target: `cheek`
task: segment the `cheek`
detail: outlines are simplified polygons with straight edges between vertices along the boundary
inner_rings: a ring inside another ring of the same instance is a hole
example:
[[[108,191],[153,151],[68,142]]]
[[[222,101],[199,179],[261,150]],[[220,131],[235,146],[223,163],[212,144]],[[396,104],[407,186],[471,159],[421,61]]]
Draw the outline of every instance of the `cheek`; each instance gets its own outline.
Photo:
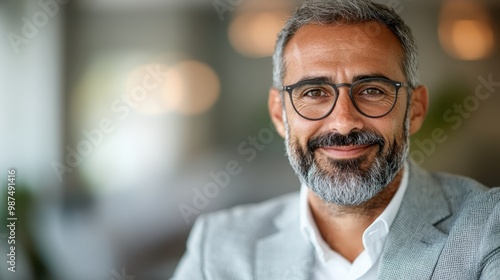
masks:
[[[389,114],[383,117],[379,118],[371,118],[373,119],[366,118],[365,123],[365,128],[376,132],[380,134],[388,143],[393,143],[394,139],[400,136],[404,128],[404,123],[406,110],[406,106],[396,106]]]
[[[289,133],[292,141],[298,141],[301,146],[307,145],[308,140],[318,132],[320,128],[319,121],[312,121],[304,119],[296,114],[292,113],[287,115],[289,128]]]
[[[395,139],[400,137],[402,135],[404,127],[406,108],[401,106],[393,108],[395,109],[387,116],[376,120],[377,123],[373,125],[382,135],[386,139],[387,143],[393,143]]]
[[[407,100],[405,99],[400,99],[402,100],[398,100],[398,103],[393,110],[389,115],[393,115],[394,118],[399,119],[403,119],[405,115],[407,107]]]

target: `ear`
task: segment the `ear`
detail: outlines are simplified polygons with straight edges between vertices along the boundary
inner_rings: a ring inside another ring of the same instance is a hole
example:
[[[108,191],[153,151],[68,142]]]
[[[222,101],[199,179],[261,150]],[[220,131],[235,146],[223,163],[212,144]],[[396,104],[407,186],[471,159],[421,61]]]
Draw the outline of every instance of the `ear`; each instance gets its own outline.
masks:
[[[277,131],[281,137],[285,138],[285,129],[283,117],[283,113],[282,102],[279,90],[273,87],[271,87],[269,91],[268,106],[269,111],[271,119]]]
[[[421,127],[423,123],[428,110],[428,91],[426,87],[421,85],[413,89],[411,104],[410,131],[410,135],[412,135],[418,131]]]

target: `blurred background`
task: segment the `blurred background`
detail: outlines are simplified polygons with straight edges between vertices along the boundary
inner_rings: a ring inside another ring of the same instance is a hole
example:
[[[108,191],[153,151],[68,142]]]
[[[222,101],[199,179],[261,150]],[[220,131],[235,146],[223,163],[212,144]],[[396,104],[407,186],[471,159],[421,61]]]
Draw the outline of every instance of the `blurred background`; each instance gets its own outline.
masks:
[[[267,93],[271,83],[271,57],[276,34],[300,0],[4,0],[0,2],[0,151],[1,221],[7,221],[7,169],[16,168],[16,274],[6,270],[8,228],[0,226],[0,279],[121,279],[131,275],[141,279],[169,279],[184,251],[187,235],[195,218],[200,214],[244,203],[257,202],[299,189],[299,183],[285,158],[283,142],[273,129],[267,111]],[[381,0],[397,11],[413,30],[419,46],[421,81],[430,89],[431,107],[424,128],[412,138],[412,159],[428,169],[463,174],[490,186],[500,185],[499,165],[500,159],[500,1],[443,0],[439,1]]]

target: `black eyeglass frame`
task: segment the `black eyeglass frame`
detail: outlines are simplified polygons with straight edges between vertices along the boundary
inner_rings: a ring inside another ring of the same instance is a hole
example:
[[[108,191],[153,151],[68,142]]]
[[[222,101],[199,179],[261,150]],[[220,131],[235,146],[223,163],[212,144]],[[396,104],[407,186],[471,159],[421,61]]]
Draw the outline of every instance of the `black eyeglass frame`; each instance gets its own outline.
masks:
[[[405,87],[411,88],[410,83],[405,83],[392,80],[385,78],[366,78],[353,82],[355,83],[343,83],[335,84],[322,81],[310,80],[302,81],[288,86],[284,86],[282,90],[288,92],[291,102],[292,106],[297,114],[304,118],[308,120],[315,121],[321,120],[329,116],[334,109],[337,101],[340,94],[339,89],[341,87],[348,87],[349,91],[348,94],[352,103],[358,112],[364,116],[371,118],[380,118],[385,116],[391,112],[395,106],[397,102],[400,88]],[[389,110],[385,113],[381,115],[376,116],[372,116],[368,115],[360,110],[354,99],[352,95],[352,88],[357,84],[363,82],[368,82],[371,81],[382,81],[387,82],[393,85],[396,91],[395,94],[396,96],[394,102]],[[292,94],[293,90],[297,87],[304,84],[318,84],[327,85],[331,86],[334,90],[336,94],[335,99],[331,108],[324,116],[317,118],[310,118],[303,115],[297,110],[293,101]]]

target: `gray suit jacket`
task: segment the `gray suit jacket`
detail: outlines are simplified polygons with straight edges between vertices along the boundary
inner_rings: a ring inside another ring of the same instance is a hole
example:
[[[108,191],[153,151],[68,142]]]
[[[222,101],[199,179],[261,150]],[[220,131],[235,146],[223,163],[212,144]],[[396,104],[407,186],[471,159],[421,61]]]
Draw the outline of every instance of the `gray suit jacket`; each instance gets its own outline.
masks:
[[[455,280],[470,279],[500,279],[500,188],[489,189],[470,179],[445,174],[429,173],[410,163],[410,173],[409,184],[398,213],[392,225],[381,256],[379,270],[379,279],[451,279]],[[187,250],[177,269],[174,279],[179,280],[213,279],[248,280],[309,279],[314,258],[313,247],[302,236],[299,227],[299,209],[298,194],[294,193],[256,205],[241,206],[228,210],[210,214],[198,218],[189,237]]]

